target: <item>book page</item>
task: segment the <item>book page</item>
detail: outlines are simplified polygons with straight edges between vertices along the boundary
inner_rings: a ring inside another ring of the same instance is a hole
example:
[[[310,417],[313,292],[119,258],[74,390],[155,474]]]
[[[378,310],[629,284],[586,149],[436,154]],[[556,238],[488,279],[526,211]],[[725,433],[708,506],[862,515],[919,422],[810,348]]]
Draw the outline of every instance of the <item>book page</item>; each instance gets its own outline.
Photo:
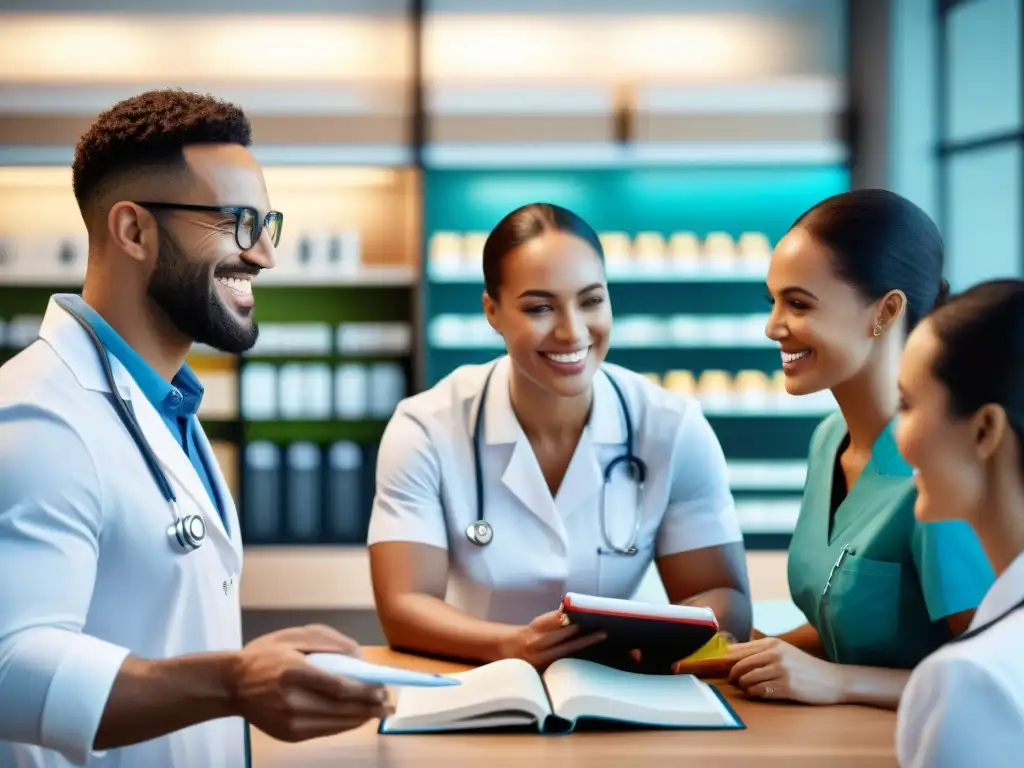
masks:
[[[560,659],[551,665],[543,675],[555,715],[573,722],[581,718],[599,718],[634,724],[664,727],[717,727],[738,725],[734,717],[708,684],[691,675],[648,675],[622,671],[580,659]]]
[[[399,688],[395,703],[395,713],[382,724],[382,732],[409,731],[440,731],[520,725],[542,722],[552,712],[546,691],[536,670],[527,662],[517,659],[504,659],[465,672],[448,675],[459,682],[460,686],[433,688]]]

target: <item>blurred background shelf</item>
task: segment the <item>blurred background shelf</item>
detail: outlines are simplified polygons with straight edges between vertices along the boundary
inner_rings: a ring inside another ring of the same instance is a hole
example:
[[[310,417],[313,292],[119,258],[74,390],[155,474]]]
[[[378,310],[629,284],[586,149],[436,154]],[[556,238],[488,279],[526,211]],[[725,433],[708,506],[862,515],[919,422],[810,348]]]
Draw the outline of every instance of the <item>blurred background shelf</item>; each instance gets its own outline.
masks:
[[[353,634],[378,642],[364,543],[378,439],[396,398],[426,388],[460,365],[490,361],[498,351],[493,334],[481,326],[481,238],[512,207],[538,200],[562,204],[585,216],[602,234],[616,320],[610,359],[699,400],[722,445],[748,546],[757,626],[778,632],[795,622],[785,580],[785,556],[813,428],[835,405],[828,396],[792,398],[782,392],[778,351],[764,338],[766,255],[797,216],[814,202],[852,186],[885,186],[909,196],[935,218],[947,238],[947,275],[954,289],[1024,269],[1024,114],[1021,86],[1021,0],[873,3],[838,0],[561,0],[294,0],[286,5],[268,0],[148,0],[144,9],[119,0],[75,4],[60,0],[10,0],[4,5],[0,73],[0,363],[32,341],[50,293],[79,290],[85,270],[85,241],[68,173],[77,139],[100,109],[143,90],[167,85],[215,93],[242,105],[253,122],[255,156],[264,164],[271,199],[286,215],[277,269],[260,277],[255,289],[262,332],[258,348],[241,357],[196,348],[190,359],[207,388],[201,414],[238,501],[248,552],[243,594],[248,616],[282,614],[281,622],[332,619],[312,612],[333,605],[370,618]],[[664,600],[655,573],[638,594]]]
[[[778,350],[764,337],[767,254],[796,217],[814,202],[850,187],[846,3],[835,0],[744,0],[667,4],[661,0],[541,2],[537,0],[337,0],[297,0],[287,6],[254,0],[243,11],[222,0],[153,0],[143,13],[102,1],[102,14],[71,13],[57,0],[15,2],[4,16],[5,44],[0,53],[0,362],[31,342],[50,293],[80,290],[85,268],[85,237],[71,189],[69,168],[75,143],[99,110],[146,88],[170,85],[213,93],[241,104],[253,122],[255,156],[264,164],[270,200],[286,215],[277,268],[257,278],[254,289],[261,334],[256,349],[237,357],[197,347],[189,359],[207,388],[201,413],[238,503],[247,551],[242,597],[247,610],[372,610],[365,540],[379,437],[398,399],[430,386],[460,365],[485,362],[500,351],[493,334],[480,333],[482,236],[508,211],[532,200],[559,203],[586,217],[603,235],[616,324],[609,360],[647,375],[659,385],[696,396],[721,441],[745,534],[766,600],[782,596],[779,568],[798,507],[810,433],[834,404],[829,398],[792,398],[782,392]],[[73,53],[85,27],[96,49],[88,58]],[[473,329],[452,334],[452,317]]]

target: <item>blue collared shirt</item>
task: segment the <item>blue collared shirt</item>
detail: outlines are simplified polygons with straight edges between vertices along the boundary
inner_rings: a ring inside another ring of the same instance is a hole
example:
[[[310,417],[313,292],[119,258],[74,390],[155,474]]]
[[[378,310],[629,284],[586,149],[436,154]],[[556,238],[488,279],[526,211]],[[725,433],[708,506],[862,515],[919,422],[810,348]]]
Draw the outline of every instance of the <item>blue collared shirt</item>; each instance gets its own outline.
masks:
[[[184,364],[169,383],[165,380],[92,308],[78,295],[68,297],[71,304],[93,327],[105,349],[121,363],[159,414],[187,455],[201,480],[213,504],[223,518],[223,511],[209,472],[198,446],[196,435],[197,415],[204,392],[204,387],[188,365]]]

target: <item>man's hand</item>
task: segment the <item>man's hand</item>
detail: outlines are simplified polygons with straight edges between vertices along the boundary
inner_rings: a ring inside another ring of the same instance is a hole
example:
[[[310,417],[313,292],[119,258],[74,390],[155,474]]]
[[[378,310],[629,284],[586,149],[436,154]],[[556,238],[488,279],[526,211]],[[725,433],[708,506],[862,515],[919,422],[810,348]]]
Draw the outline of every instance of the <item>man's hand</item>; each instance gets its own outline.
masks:
[[[568,623],[568,619],[559,609],[537,617],[528,625],[522,627],[503,643],[500,649],[501,658],[519,658],[525,660],[541,671],[556,660],[589,647],[605,639],[605,634],[600,632],[578,637],[579,627]]]
[[[371,719],[388,717],[393,711],[387,703],[386,689],[379,685],[362,684],[319,670],[305,659],[305,654],[321,652],[358,655],[358,643],[326,626],[312,625],[272,633],[255,640],[238,652],[230,683],[237,712],[267,734],[282,741],[294,742],[328,735],[356,728]]]

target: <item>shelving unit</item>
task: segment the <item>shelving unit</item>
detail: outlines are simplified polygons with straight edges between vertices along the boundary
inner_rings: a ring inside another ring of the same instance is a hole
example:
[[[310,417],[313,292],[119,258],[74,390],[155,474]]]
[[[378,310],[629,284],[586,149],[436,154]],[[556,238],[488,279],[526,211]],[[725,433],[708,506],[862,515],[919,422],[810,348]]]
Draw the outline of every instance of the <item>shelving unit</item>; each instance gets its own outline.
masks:
[[[697,249],[755,232],[770,246],[808,205],[848,186],[842,116],[846,107],[834,1],[791,0],[777,14],[716,9],[660,14],[639,1],[629,11],[581,2],[554,13],[541,3],[493,3],[486,12],[453,0],[423,2],[342,0],[336,13],[309,17],[300,8],[273,16],[180,12],[169,26],[145,14],[91,18],[96,35],[137,41],[133,82],[119,80],[111,63],[35,55],[30,41],[58,41],[82,20],[58,15],[14,15],[5,20],[9,38],[28,42],[0,61],[0,361],[33,335],[32,320],[55,290],[78,291],[84,272],[84,242],[68,174],[74,143],[96,112],[121,98],[162,83],[215,93],[242,104],[253,121],[256,157],[264,164],[272,201],[286,216],[277,269],[259,277],[255,291],[262,341],[251,353],[234,358],[198,348],[190,360],[208,388],[202,416],[236,494],[247,544],[247,604],[299,605],[302,578],[341,580],[310,603],[370,607],[364,545],[377,442],[389,414],[386,406],[355,408],[339,381],[358,367],[399,366],[404,394],[424,389],[460,365],[492,359],[501,347],[480,323],[482,281],[479,261],[466,257],[457,265],[435,251],[438,233],[470,234],[471,253],[503,214],[528,201],[551,201],[574,209],[608,237],[608,266],[616,323],[610,360],[697,394],[726,452],[741,518],[751,548],[785,548],[800,492],[809,436],[832,402],[781,395],[777,386],[778,352],[765,338],[764,254],[745,259],[657,259],[649,243],[690,232]],[[251,468],[271,460],[252,445],[274,446],[279,467],[291,456],[305,467],[291,478]],[[295,530],[289,508],[298,490],[325,510]],[[202,56],[181,55],[172,44],[185,30],[204,35]],[[293,46],[258,46],[238,60],[237,39],[260,39],[270,31]],[[253,523],[271,514],[253,499],[278,499],[278,524]],[[344,526],[329,514],[342,488],[347,496]],[[64,265],[57,257],[65,241],[77,255]]]

